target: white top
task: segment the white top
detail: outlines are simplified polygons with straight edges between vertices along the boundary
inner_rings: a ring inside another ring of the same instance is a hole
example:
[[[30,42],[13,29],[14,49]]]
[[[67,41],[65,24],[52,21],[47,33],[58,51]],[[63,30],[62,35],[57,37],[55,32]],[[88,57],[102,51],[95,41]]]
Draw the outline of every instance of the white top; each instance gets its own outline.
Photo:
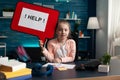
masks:
[[[58,56],[59,58],[66,57],[67,53],[67,50],[65,48],[65,43],[62,47],[61,45],[60,48],[58,48],[56,52],[57,52],[55,56]]]

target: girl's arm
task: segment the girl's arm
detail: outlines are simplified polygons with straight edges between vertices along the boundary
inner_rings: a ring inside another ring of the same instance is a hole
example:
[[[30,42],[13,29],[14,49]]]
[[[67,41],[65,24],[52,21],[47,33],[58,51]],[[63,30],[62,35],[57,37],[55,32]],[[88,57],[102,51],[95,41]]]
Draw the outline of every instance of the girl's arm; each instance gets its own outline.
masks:
[[[53,51],[53,45],[52,47],[51,42],[47,42],[49,43],[47,44],[48,46],[47,45],[48,50],[44,47],[42,46],[44,45],[41,45],[43,52],[42,50],[43,55],[47,58],[48,61],[52,62],[54,58]],[[41,43],[39,44],[42,44],[42,42],[40,40]]]

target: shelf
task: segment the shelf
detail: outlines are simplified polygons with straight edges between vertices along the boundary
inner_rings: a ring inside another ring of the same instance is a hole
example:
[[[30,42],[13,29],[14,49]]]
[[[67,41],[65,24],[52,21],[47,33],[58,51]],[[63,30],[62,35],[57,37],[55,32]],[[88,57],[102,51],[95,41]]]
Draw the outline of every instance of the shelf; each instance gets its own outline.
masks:
[[[82,37],[79,36],[78,38],[90,38],[90,36],[86,36]]]
[[[71,20],[75,21],[78,20],[82,20],[78,18],[79,19],[75,19],[69,18],[70,19],[64,18],[60,18],[60,20],[69,20],[73,21]],[[13,17],[6,17],[2,16],[4,17],[0,17],[0,19],[11,19]]]
[[[78,18],[79,19],[75,19],[69,18],[70,19],[65,18],[60,18],[60,20],[82,20]]]
[[[75,19],[69,18],[70,19],[64,18],[60,18],[60,20],[71,20],[75,21],[78,20],[82,20],[78,18],[79,19]],[[11,19],[13,17],[6,17],[2,16],[4,17],[0,17],[0,19]]]
[[[0,39],[7,38],[7,36],[0,36]]]
[[[11,19],[13,17],[0,17],[0,19]]]

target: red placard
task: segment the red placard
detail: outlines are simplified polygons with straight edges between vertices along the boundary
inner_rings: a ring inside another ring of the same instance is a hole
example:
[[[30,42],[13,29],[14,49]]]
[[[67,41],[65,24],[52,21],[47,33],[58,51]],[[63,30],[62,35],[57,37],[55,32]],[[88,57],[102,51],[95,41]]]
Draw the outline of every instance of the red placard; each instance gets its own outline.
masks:
[[[41,40],[44,42],[46,38],[52,38],[54,36],[54,32],[58,19],[59,15],[59,11],[58,11],[54,9],[48,8],[41,6],[36,5],[24,2],[18,2],[16,8],[16,10],[15,10],[11,25],[11,29],[14,30],[21,32],[28,33],[26,34],[31,34],[36,36]]]

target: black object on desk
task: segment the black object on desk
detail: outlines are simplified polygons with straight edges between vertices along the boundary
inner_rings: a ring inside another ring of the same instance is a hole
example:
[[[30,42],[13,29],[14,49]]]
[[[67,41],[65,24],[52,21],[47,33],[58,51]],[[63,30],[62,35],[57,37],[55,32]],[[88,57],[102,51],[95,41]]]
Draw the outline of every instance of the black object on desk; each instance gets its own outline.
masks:
[[[87,61],[86,62],[86,63],[77,64],[75,68],[77,70],[87,70],[96,71],[94,70],[98,69],[98,67],[101,63],[99,60],[95,59]]]
[[[33,66],[32,71],[32,76],[47,76],[52,75],[54,68],[52,65],[49,65],[47,66],[45,71],[42,71],[42,65],[43,64],[37,63]]]
[[[34,76],[30,79],[28,80],[56,80],[65,79],[76,78],[80,78],[93,77],[101,76],[105,76],[108,74],[106,73],[99,73],[99,72],[95,70],[93,71],[89,70],[85,70],[83,71],[77,70],[74,68],[75,69],[70,69],[62,71],[60,71],[56,69],[54,69],[52,75],[48,76],[36,76],[38,77]],[[77,65],[81,64],[81,61],[78,61],[74,63]],[[30,63],[29,66],[30,68],[30,65],[33,66],[33,64],[36,64],[34,63]]]

